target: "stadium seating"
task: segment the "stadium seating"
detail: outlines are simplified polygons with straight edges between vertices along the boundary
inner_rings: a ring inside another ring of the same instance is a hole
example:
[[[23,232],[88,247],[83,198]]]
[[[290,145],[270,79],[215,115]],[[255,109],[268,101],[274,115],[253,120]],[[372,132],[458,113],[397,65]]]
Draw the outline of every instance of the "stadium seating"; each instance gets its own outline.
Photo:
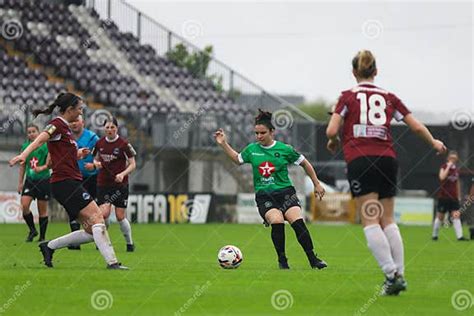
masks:
[[[236,138],[248,139],[253,134],[251,122],[256,109],[251,105],[237,104],[226,93],[218,92],[210,80],[196,77],[186,69],[178,66],[164,56],[159,56],[151,45],[142,45],[137,37],[130,33],[121,32],[112,21],[100,19],[96,11],[73,5],[65,6],[44,1],[6,0],[0,4],[0,19],[18,18],[23,26],[23,33],[21,37],[12,41],[14,48],[33,58],[36,63],[52,68],[56,76],[71,82],[76,89],[92,96],[94,100],[116,110],[123,116],[140,116],[148,118],[157,113],[196,112],[201,108],[218,116],[225,116],[239,134]],[[0,89],[4,103],[22,104],[26,102],[36,106],[49,102],[59,90],[64,89],[64,85],[50,83],[45,75],[38,70],[30,70],[22,60],[15,56],[11,61],[3,52],[1,70],[4,75]],[[282,131],[280,136],[287,142],[290,135],[288,131]]]

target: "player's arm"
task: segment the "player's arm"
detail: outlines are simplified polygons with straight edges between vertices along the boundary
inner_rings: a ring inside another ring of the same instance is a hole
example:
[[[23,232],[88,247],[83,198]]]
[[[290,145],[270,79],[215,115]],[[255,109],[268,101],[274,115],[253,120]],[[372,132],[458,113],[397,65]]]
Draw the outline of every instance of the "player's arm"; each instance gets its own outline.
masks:
[[[47,162],[43,165],[35,167],[34,170],[37,174],[38,173],[51,168],[52,164],[51,157],[49,153],[48,153],[46,161]]]
[[[50,139],[50,135],[48,132],[44,131],[39,134],[39,136],[19,155],[18,155],[10,160],[9,163],[10,166],[13,166],[18,163],[23,164],[31,153],[42,145]]]
[[[410,113],[404,116],[403,121],[408,125],[410,129],[427,143],[440,154],[444,154],[447,150],[446,146],[445,146],[441,140],[435,139],[425,125],[420,122]]]
[[[313,182],[315,195],[321,199],[322,199],[325,193],[325,191],[320,182],[317,176],[316,172],[310,162],[306,159],[305,158],[301,164],[300,164],[303,168],[308,176],[311,178],[312,182]]]
[[[327,149],[333,154],[335,154],[338,147],[339,147],[340,143],[339,135],[339,131],[343,123],[343,117],[338,113],[333,113],[327,127],[326,134],[329,140],[328,139]]]
[[[461,201],[462,199],[461,184],[460,178],[459,180],[458,178],[457,184],[458,200]]]
[[[240,162],[238,158],[238,153],[228,144],[226,135],[225,134],[223,130],[224,129],[219,129],[215,132],[214,136],[216,140],[216,141],[226,154],[235,164],[240,165]]]
[[[91,154],[93,158],[93,162],[91,163],[86,163],[84,166],[85,169],[89,171],[96,170],[98,170],[102,168],[102,165],[98,157],[98,151],[96,146],[94,146],[90,153]]]
[[[135,157],[129,157],[128,159],[127,157],[128,165],[125,170],[120,173],[123,177],[128,175],[136,169],[136,162]]]
[[[450,168],[452,164],[451,162],[448,162],[445,169],[441,168],[440,167],[439,175],[439,179],[440,181],[444,181],[448,176]]]
[[[17,190],[20,195],[23,190],[24,179],[25,173],[25,166],[24,164],[20,164],[19,169],[19,179],[18,188]]]

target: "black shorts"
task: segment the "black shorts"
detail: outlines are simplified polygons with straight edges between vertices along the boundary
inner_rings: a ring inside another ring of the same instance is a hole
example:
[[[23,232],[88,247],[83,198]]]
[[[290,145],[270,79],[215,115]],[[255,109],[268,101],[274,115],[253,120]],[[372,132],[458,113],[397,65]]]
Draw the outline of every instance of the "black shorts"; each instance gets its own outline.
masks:
[[[51,186],[53,196],[65,209],[68,214],[71,221],[76,219],[80,211],[92,202],[94,201],[92,197],[82,186],[81,181],[68,179],[58,182],[52,183]]]
[[[456,199],[451,199],[439,198],[437,208],[438,212],[443,213],[444,213],[461,210],[460,209],[460,204],[458,200]]]
[[[283,214],[290,208],[296,206],[301,207],[300,202],[298,198],[294,186],[270,192],[257,192],[255,198],[259,213],[261,217],[265,220],[265,214],[271,209],[275,208],[280,210]]]
[[[118,187],[103,187],[99,186],[97,189],[97,201],[98,205],[103,205],[101,204],[109,203],[119,208],[126,208],[127,206],[129,191],[128,185]]]
[[[33,199],[49,201],[51,194],[51,190],[49,180],[49,178],[45,179],[38,180],[34,180],[27,178],[26,178],[21,195],[24,196],[29,196],[35,198]]]
[[[83,177],[82,185],[91,196],[95,201],[97,197],[97,175],[93,175],[88,177]]]
[[[398,162],[393,157],[373,156],[363,156],[355,159],[349,163],[347,167],[348,171],[347,173],[352,195],[356,197],[372,193],[378,193],[380,199],[394,197],[397,191],[397,184]]]

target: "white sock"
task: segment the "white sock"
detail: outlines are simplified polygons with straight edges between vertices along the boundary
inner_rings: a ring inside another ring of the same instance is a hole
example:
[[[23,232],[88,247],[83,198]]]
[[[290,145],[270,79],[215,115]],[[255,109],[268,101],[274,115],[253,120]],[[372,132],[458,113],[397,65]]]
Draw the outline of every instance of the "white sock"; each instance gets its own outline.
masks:
[[[396,266],[392,257],[390,246],[388,240],[381,228],[380,224],[373,224],[375,225],[370,225],[364,228],[364,232],[367,240],[369,249],[371,250],[379,265],[385,274],[389,278],[393,278],[395,274],[396,270]]]
[[[92,226],[93,237],[96,244],[101,254],[109,265],[117,262],[116,256],[109,237],[105,224],[96,224]]]
[[[441,226],[442,222],[441,221],[438,217],[435,217],[435,218],[433,226],[433,232],[432,236],[434,237],[438,237],[439,230]]]
[[[393,259],[397,268],[397,272],[402,275],[404,274],[404,247],[402,239],[399,228],[396,223],[393,223],[384,228],[384,232],[386,236],[390,246]]]
[[[78,230],[57,238],[48,242],[48,247],[52,249],[58,249],[66,247],[70,245],[80,245],[80,244],[92,242],[94,240],[93,236],[83,230]]]
[[[461,220],[458,218],[456,218],[452,220],[453,224],[453,227],[455,231],[456,236],[458,239],[464,236],[463,235]]]
[[[132,236],[131,231],[131,226],[127,218],[124,218],[123,220],[119,222],[120,226],[120,228],[125,238],[127,244],[133,244]]]

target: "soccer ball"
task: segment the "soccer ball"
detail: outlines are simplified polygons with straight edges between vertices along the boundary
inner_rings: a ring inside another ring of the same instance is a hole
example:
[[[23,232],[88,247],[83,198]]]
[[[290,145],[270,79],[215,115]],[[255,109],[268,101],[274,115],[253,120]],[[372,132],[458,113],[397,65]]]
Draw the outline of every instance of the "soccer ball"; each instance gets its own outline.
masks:
[[[229,245],[228,245],[221,248],[218,253],[218,261],[220,266],[225,269],[235,269],[239,267],[242,262],[243,258],[242,251],[241,253],[240,249],[235,246]]]

